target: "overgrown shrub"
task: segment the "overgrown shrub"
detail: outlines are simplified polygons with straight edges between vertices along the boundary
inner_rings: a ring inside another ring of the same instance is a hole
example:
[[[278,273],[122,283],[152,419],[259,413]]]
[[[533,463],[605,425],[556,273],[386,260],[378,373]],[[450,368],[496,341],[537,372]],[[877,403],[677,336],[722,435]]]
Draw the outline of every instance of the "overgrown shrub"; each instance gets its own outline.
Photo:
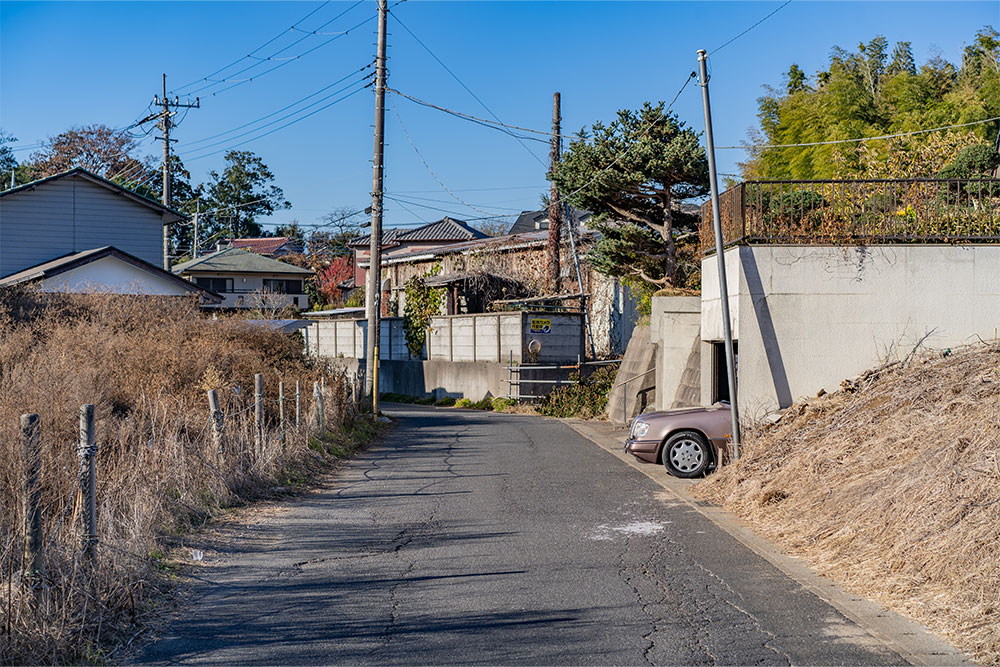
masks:
[[[503,412],[517,404],[514,400],[504,397],[497,397],[492,400],[492,410],[496,412]]]
[[[102,660],[104,648],[134,633],[149,611],[148,598],[162,582],[158,567],[171,542],[163,536],[182,534],[224,507],[306,481],[328,455],[345,455],[361,434],[355,425],[346,376],[306,356],[295,338],[249,324],[240,318],[209,320],[188,300],[99,295],[59,296],[0,289],[0,571],[6,585],[0,587],[0,607],[3,617],[0,663],[71,663]],[[26,519],[22,502],[23,461],[18,420],[25,413],[39,413],[41,436],[41,506],[44,519],[44,573],[28,571],[23,552]],[[77,498],[79,409],[82,404],[94,404],[96,417],[99,543],[94,567],[80,569],[81,517]],[[278,380],[286,382],[286,415],[294,415],[292,392],[299,381],[303,411],[301,428],[291,420],[281,433],[278,421]],[[326,376],[326,433],[312,433],[312,382]],[[206,392],[216,389],[225,418],[222,450],[212,444]],[[264,374],[264,436],[261,446],[254,445],[253,374]],[[44,604],[38,605],[33,592],[44,589]]]
[[[574,417],[588,419],[603,417],[606,408],[608,395],[614,383],[617,369],[606,365],[576,384],[559,386],[535,405],[537,413],[548,416],[564,418]],[[579,380],[579,375],[574,373],[569,378]]]
[[[445,407],[454,406],[456,402],[456,398],[449,396],[445,396],[435,402],[435,405]]]
[[[461,398],[456,400],[453,407],[462,408],[473,408],[473,403],[470,399],[466,398]]]

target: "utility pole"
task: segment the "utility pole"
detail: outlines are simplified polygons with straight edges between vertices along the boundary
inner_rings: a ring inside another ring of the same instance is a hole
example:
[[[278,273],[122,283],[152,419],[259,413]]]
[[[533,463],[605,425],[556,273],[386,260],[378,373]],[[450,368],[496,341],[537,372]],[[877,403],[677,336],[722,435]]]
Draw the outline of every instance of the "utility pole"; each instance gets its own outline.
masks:
[[[723,239],[719,206],[719,196],[712,122],[711,114],[706,60],[707,56],[706,50],[699,50],[697,54],[700,68],[700,79],[699,84],[703,92],[703,101],[706,131],[706,150],[709,170],[711,199],[720,292],[730,404],[731,408],[731,423],[733,448],[732,457],[734,461],[740,458],[740,434],[735,361],[730,315]]]
[[[139,123],[141,124],[153,119],[159,119],[159,124],[162,134],[158,139],[163,140],[162,189],[161,203],[168,209],[171,205],[170,142],[177,140],[170,139],[171,118],[176,112],[171,109],[186,108],[200,108],[200,99],[196,98],[195,103],[180,103],[178,96],[171,100],[167,99],[166,78],[165,72],[162,76],[162,98],[154,95],[154,105],[161,107],[161,111],[148,117]],[[169,225],[164,225],[163,234],[163,269],[170,271],[169,240],[170,233]]]
[[[549,283],[554,295],[560,293],[560,253],[561,211],[556,183],[553,178],[550,188],[550,198],[548,210],[548,240],[547,244]],[[559,92],[555,92],[553,96],[553,128],[550,146],[550,172],[554,173],[560,159],[561,147],[560,125],[561,119],[561,97]],[[582,284],[579,289],[582,293]]]
[[[193,259],[198,259],[199,227],[200,203],[200,197],[196,201],[196,210],[193,223],[193,246],[192,251]]]
[[[381,312],[381,248],[382,242],[384,123],[385,112],[384,103],[386,83],[386,44],[387,0],[377,0],[379,16],[376,67],[373,175],[369,264],[366,289],[367,336],[366,347],[365,380],[366,393],[371,397],[373,418],[377,420],[379,391],[377,375]]]

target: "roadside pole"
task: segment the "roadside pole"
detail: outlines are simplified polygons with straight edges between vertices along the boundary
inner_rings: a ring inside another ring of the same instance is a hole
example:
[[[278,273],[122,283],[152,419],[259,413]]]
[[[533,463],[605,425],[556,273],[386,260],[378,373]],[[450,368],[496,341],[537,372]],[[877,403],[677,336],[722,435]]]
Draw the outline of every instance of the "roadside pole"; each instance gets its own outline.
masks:
[[[712,211],[720,289],[720,296],[724,335],[729,394],[731,409],[731,423],[733,448],[732,457],[735,462],[740,456],[740,432],[734,351],[729,306],[724,250],[724,243],[719,206],[719,196],[716,165],[707,71],[707,54],[704,49],[697,52],[700,71],[699,85],[702,89],[706,132],[706,149],[709,171]]]
[[[378,42],[376,62],[375,109],[375,131],[373,165],[372,211],[369,260],[366,291],[367,339],[366,343],[365,382],[366,391],[372,402],[373,420],[378,418],[378,397],[379,391],[376,368],[379,345],[381,310],[381,255],[382,235],[384,130],[386,74],[386,42],[387,0],[377,0],[379,16],[378,29]]]

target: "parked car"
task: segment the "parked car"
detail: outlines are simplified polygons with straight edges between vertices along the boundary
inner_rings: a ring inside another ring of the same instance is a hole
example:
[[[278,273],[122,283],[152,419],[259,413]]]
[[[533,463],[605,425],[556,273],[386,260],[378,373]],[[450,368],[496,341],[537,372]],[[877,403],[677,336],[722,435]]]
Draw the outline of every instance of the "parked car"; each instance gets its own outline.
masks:
[[[717,403],[711,406],[642,413],[632,421],[624,448],[625,452],[633,454],[639,460],[648,463],[662,463],[671,475],[682,478],[692,478],[701,476],[718,465],[728,453],[728,440],[731,436],[731,419],[729,403]]]

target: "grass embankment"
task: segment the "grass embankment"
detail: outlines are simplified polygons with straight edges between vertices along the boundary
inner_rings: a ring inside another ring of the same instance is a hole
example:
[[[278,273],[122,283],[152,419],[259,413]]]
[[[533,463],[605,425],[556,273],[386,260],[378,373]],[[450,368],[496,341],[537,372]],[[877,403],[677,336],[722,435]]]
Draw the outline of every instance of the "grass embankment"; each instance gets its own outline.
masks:
[[[158,594],[169,583],[162,556],[187,533],[230,507],[300,487],[373,435],[373,426],[355,416],[346,377],[302,354],[300,342],[290,336],[250,326],[238,319],[207,320],[193,304],[142,298],[87,296],[45,299],[10,290],[0,292],[0,661],[5,664],[101,662],[109,649],[134,636],[156,612]],[[25,557],[26,515],[19,419],[24,412],[40,414],[44,571],[33,571]],[[77,449],[80,404],[96,405],[98,547],[93,565],[81,559],[82,517]],[[264,445],[254,445],[253,374],[264,373]],[[224,418],[222,450],[212,443],[206,392],[217,389]],[[326,376],[324,433],[316,427],[312,382]],[[279,432],[278,380],[286,382],[286,431]],[[301,426],[295,427],[295,381],[301,384]]]
[[[811,562],[820,572],[946,636],[953,644],[983,663],[1000,664],[1000,346],[992,343],[931,355],[865,374],[836,393],[798,403],[789,408],[778,423],[746,435],[741,460],[697,485],[696,493],[737,513],[763,534]]]

